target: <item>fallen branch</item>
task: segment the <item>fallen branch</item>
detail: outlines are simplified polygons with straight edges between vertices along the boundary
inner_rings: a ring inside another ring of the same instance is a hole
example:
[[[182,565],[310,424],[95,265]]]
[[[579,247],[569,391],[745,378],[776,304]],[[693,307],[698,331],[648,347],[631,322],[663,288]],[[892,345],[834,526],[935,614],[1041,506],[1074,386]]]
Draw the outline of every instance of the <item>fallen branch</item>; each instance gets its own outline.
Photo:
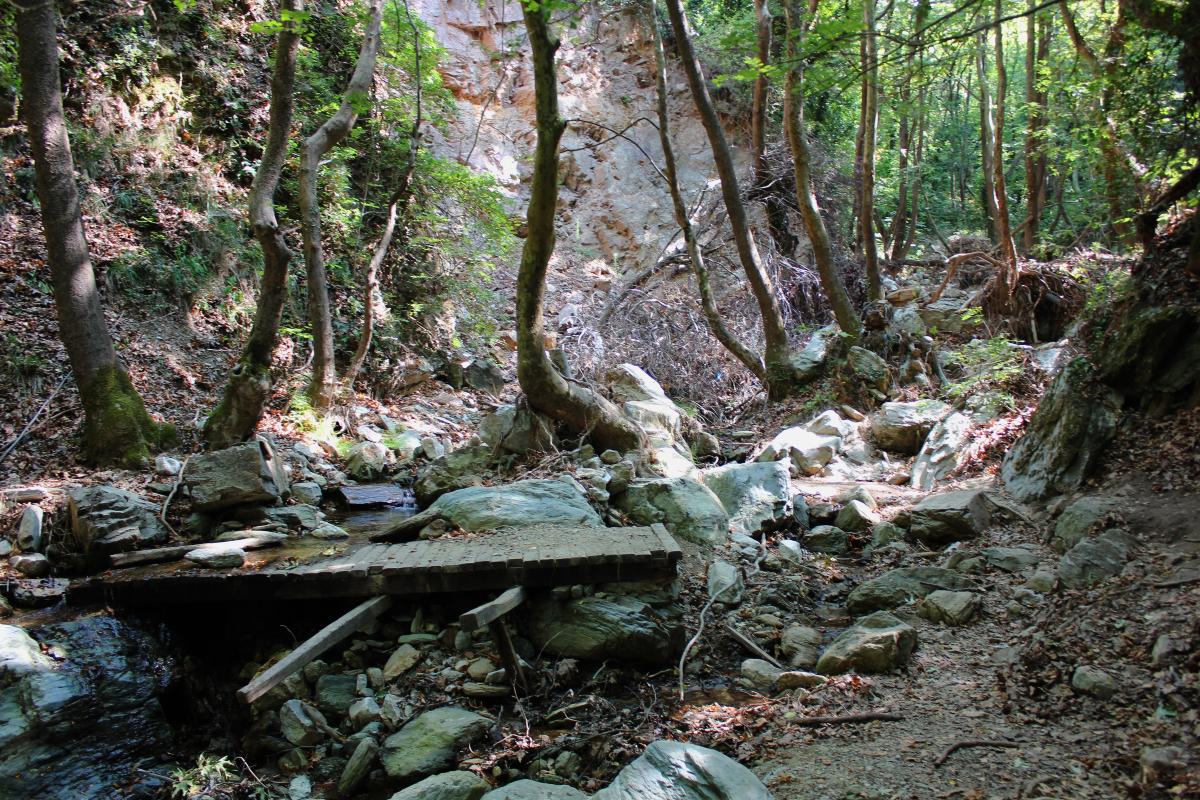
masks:
[[[943,765],[951,755],[961,749],[979,747],[1004,748],[1016,748],[1020,747],[1020,743],[1000,740],[963,740],[954,743],[944,751],[942,755],[932,764],[935,768]]]
[[[999,269],[1004,269],[1003,265],[996,259],[987,253],[978,251],[953,255],[946,260],[947,272],[943,281],[926,302],[922,304],[923,308],[939,300],[946,287],[956,274],[960,265],[971,259],[981,259],[988,262]]]
[[[740,644],[748,650],[778,669],[784,669],[783,665],[748,636],[744,634],[731,625],[727,623],[725,627],[728,633]]]
[[[178,473],[175,475],[175,481],[160,510],[159,517],[163,524],[173,535],[178,536],[178,532],[171,526],[166,517],[169,506],[179,487],[182,481],[187,464],[190,459],[190,454],[183,462]]]
[[[904,721],[903,715],[883,712],[866,712],[839,716],[819,716],[807,717],[791,720],[792,724],[808,727],[830,724],[854,724],[875,721]]]

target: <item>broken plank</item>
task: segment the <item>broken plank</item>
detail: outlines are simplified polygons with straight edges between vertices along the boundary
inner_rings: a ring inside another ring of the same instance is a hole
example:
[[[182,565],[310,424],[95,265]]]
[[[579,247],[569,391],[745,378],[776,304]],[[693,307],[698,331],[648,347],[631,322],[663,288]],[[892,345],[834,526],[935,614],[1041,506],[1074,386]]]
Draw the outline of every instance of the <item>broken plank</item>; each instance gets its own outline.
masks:
[[[520,605],[525,600],[525,593],[523,588],[518,585],[507,590],[494,599],[473,609],[461,615],[459,619],[460,626],[463,631],[471,632],[489,624]]]
[[[237,692],[237,696],[243,703],[250,704],[320,655],[377,617],[392,605],[392,598],[388,596],[372,598],[360,604],[319,631],[269,668],[257,676]]]
[[[110,565],[114,568],[124,568],[144,564],[178,560],[193,550],[205,547],[223,546],[237,547],[247,550],[276,546],[288,538],[286,534],[271,534],[264,532],[245,538],[221,542],[205,542],[182,545],[177,545],[125,553],[111,554]]]

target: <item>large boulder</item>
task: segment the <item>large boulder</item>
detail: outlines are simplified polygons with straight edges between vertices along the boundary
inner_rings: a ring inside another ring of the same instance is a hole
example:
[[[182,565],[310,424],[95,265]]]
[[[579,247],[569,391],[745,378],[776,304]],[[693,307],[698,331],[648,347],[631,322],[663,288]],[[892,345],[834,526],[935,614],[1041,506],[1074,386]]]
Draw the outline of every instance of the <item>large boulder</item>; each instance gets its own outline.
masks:
[[[77,800],[81,798],[119,799],[130,795],[113,787],[126,785],[136,766],[151,766],[172,747],[172,735],[158,698],[163,679],[162,666],[170,662],[153,639],[109,616],[93,616],[35,630],[37,641],[22,628],[0,625],[0,796],[8,798],[38,798],[42,800]]]
[[[972,589],[976,586],[971,579],[953,570],[939,567],[925,566],[896,568],[859,585],[848,595],[846,603],[847,609],[854,614],[864,614],[875,611],[895,608],[912,600],[923,598],[935,590],[957,590]]]
[[[842,442],[841,437],[824,435],[812,432],[803,426],[795,426],[779,432],[764,448],[755,459],[759,462],[768,462],[788,458],[798,475],[813,475],[821,473],[841,448]]]
[[[380,761],[389,777],[403,781],[445,771],[453,767],[454,758],[457,751],[482,737],[494,723],[487,718],[458,707],[443,707],[419,715],[386,739],[380,752]]]
[[[396,457],[393,453],[383,442],[363,441],[352,446],[346,454],[346,470],[354,479],[364,481],[376,480],[384,476]]]
[[[479,434],[484,443],[494,451],[498,449],[520,455],[525,455],[532,451],[540,452],[550,450],[556,443],[556,438],[549,422],[522,403],[521,405],[507,404],[501,406],[482,420],[479,426]]]
[[[493,790],[483,796],[483,800],[586,800],[588,796],[584,792],[567,785],[543,783],[527,779],[522,779]]]
[[[678,441],[681,435],[681,418],[682,412],[666,394],[659,383],[641,368],[631,364],[620,364],[609,371],[605,377],[611,393],[626,415],[645,431],[654,446],[671,445]]]
[[[909,532],[911,537],[931,546],[938,546],[978,536],[990,526],[992,505],[985,492],[970,490],[930,494],[911,509]]]
[[[823,371],[830,356],[832,350],[836,349],[838,330],[833,326],[826,326],[815,331],[803,348],[790,354],[790,362],[798,380],[804,382],[813,380]]]
[[[1016,498],[1027,502],[1077,490],[1093,470],[1103,450],[1115,433],[1121,410],[1122,400],[1119,394],[1093,379],[1091,366],[1081,357],[1069,363],[1052,382],[1031,418],[1025,433],[1007,453],[1002,464],[1001,474],[1007,488]]]
[[[1091,531],[1105,521],[1119,509],[1120,505],[1116,499],[1104,496],[1094,495],[1080,498],[1063,510],[1056,523],[1050,541],[1051,546],[1059,553],[1065,553],[1086,537]]]
[[[752,533],[760,529],[764,522],[772,521],[782,516],[791,497],[789,468],[786,461],[769,461],[768,462],[738,463],[707,469],[702,474],[702,481],[718,498],[728,514],[734,532]]]
[[[169,533],[159,519],[157,507],[134,494],[111,486],[102,485],[74,489],[68,492],[68,507],[72,533],[80,549],[86,554],[107,554],[132,550],[165,541]]]
[[[525,609],[523,629],[536,648],[552,655],[598,661],[614,658],[655,665],[669,664],[676,658],[683,645],[684,630],[677,620],[663,615],[647,604],[632,597],[618,596],[603,598],[593,596],[562,601],[550,598],[529,603]]]
[[[631,482],[626,490],[613,498],[613,505],[628,515],[633,522],[642,526],[662,522],[672,534],[700,544],[717,544],[725,541],[729,531],[729,517],[719,498],[703,484],[684,478],[668,479],[637,479]]]
[[[822,654],[815,668],[820,674],[838,674],[851,671],[870,674],[885,673],[906,665],[917,642],[916,630],[887,611],[879,611],[862,619],[839,635]]]
[[[940,421],[932,428],[914,462],[911,471],[910,486],[925,491],[932,489],[935,484],[949,476],[966,458],[970,441],[971,421],[969,417],[957,412],[953,412]]]
[[[280,461],[265,440],[258,439],[195,457],[188,463],[185,474],[193,509],[199,512],[210,512],[234,506],[250,504],[271,504],[288,495],[288,479]]]
[[[487,793],[490,787],[488,783],[474,773],[463,770],[459,770],[430,776],[392,795],[390,800],[478,800]]]
[[[493,455],[493,449],[487,445],[461,448],[436,459],[420,472],[412,487],[418,503],[424,507],[442,495],[455,490],[482,485],[482,476],[490,472]]]
[[[656,741],[649,745],[643,755],[621,770],[610,786],[593,795],[593,800],[772,800],[772,795],[750,770],[720,752],[688,743],[669,741]]]
[[[951,413],[952,407],[940,401],[926,399],[912,402],[894,402],[884,403],[877,412],[871,415],[871,429],[876,445],[885,450],[905,454],[917,454],[925,439],[935,425]]]
[[[877,392],[886,393],[889,388],[891,378],[889,368],[885,360],[875,353],[859,346],[851,346],[848,352],[847,364],[854,377],[863,384]]]

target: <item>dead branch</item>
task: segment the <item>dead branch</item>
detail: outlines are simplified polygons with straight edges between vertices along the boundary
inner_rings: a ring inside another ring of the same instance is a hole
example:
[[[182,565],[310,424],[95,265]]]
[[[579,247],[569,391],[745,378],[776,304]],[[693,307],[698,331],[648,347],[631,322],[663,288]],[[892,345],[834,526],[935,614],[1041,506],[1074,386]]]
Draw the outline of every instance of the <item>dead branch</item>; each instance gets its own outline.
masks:
[[[944,751],[942,755],[933,764],[934,768],[942,766],[951,755],[961,749],[979,747],[1004,748],[1019,748],[1021,743],[999,740],[963,740],[954,743]]]
[[[730,624],[726,623],[725,627],[727,631],[735,640],[749,651],[779,669],[784,669],[783,665],[748,636],[738,630]]]
[[[177,491],[182,481],[187,464],[190,459],[190,455],[184,459],[179,471],[175,477],[174,483],[170,491],[164,501],[159,513],[159,517],[162,522],[172,534],[178,536],[178,532],[171,526],[166,517],[169,506]]]
[[[927,306],[937,301],[941,296],[948,284],[952,280],[961,264],[972,259],[981,259],[988,262],[999,269],[1003,269],[1003,264],[989,254],[981,251],[958,254],[950,257],[946,260],[947,272],[943,281],[922,306]]]
[[[877,712],[866,712],[837,716],[818,716],[808,717],[792,720],[791,724],[808,727],[832,724],[854,724],[875,721],[904,721],[903,715],[895,713]]]

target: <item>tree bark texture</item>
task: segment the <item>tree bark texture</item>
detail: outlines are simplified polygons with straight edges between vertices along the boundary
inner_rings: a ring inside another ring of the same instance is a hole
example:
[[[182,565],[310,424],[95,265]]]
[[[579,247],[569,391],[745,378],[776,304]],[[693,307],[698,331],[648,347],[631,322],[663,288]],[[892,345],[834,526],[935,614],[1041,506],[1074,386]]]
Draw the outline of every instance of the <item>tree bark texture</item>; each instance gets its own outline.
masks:
[[[555,245],[555,222],[558,188],[558,147],[565,125],[559,114],[555,55],[558,45],[550,30],[550,11],[544,3],[521,3],[531,49],[534,75],[537,136],[527,220],[527,231],[517,281],[518,380],[531,408],[556,420],[573,434],[586,436],[600,449],[610,448],[622,451],[638,449],[646,444],[645,434],[610,402],[587,387],[567,381],[552,365],[544,350],[544,328],[543,307],[546,273]]]
[[[231,372],[222,400],[205,423],[203,437],[210,448],[221,449],[252,437],[262,415],[271,387],[271,369],[286,293],[287,274],[292,255],[277,221],[273,199],[286,159],[294,106],[293,98],[299,37],[294,22],[286,20],[277,36],[272,76],[267,142],[253,182],[249,200],[249,215],[251,226],[263,252],[264,263],[254,321],[241,357]],[[280,0],[280,12],[302,10],[302,0]]]
[[[107,327],[84,230],[61,91],[57,39],[57,11],[54,2],[43,2],[15,7],[15,13],[23,111],[35,168],[35,180],[47,249],[47,257],[60,332],[84,407],[83,446],[85,456],[94,462],[131,467],[142,466],[173,429],[153,422],[117,354]]]
[[[1042,135],[1047,123],[1047,94],[1039,85],[1039,72],[1048,57],[1050,31],[1046,14],[1039,15],[1034,12],[1035,5],[1034,0],[1027,0],[1025,68],[1025,89],[1028,112],[1025,146],[1026,218],[1023,225],[1023,249],[1026,254],[1030,253],[1036,245],[1046,201],[1046,178],[1047,162]]]
[[[804,24],[798,0],[785,0],[788,36],[786,61],[791,65],[787,74],[784,92],[784,121],[785,133],[792,153],[797,200],[808,236],[822,286],[839,325],[843,331],[856,339],[861,335],[861,323],[851,303],[845,286],[836,268],[829,236],[817,204],[810,167],[811,158],[804,126],[803,64],[802,47]]]
[[[368,102],[380,40],[383,0],[367,0],[368,20],[357,62],[338,110],[305,140],[301,153],[299,199],[303,248],[308,285],[308,313],[313,336],[313,374],[309,395],[313,408],[326,409],[333,399],[336,387],[336,372],[331,314],[322,242],[319,193],[319,178],[321,158],[343,140],[356,122],[360,108]]]
[[[679,185],[674,149],[671,139],[667,98],[665,54],[657,22],[657,0],[649,0],[649,21],[652,31],[655,54],[657,105],[659,136],[664,158],[664,171],[672,201],[676,221],[680,228],[696,278],[704,316],[713,335],[730,353],[761,381],[765,381],[765,369],[762,359],[729,330],[716,304],[703,255]]]
[[[874,227],[875,162],[878,114],[878,58],[876,42],[875,0],[863,0],[865,48],[865,106],[862,116],[863,123],[862,176],[860,222],[867,287],[867,299],[872,302],[881,300],[883,295]]]
[[[995,0],[994,8],[996,22],[994,26],[996,70],[996,87],[993,166],[994,173],[993,182],[996,199],[996,228],[1001,248],[1001,260],[1005,267],[1004,273],[997,278],[1003,282],[1007,297],[1011,298],[1015,292],[1019,275],[1018,259],[1012,234],[1007,195],[1003,145],[1006,107],[1007,71],[1004,59],[1003,40],[1003,24],[999,21],[1003,14],[1003,0]]]
[[[997,215],[993,157],[994,153],[994,145],[992,103],[988,87],[986,41],[985,35],[981,32],[977,35],[976,66],[979,83],[980,135],[981,169],[981,207],[988,237],[993,243],[997,242],[996,219]]]

